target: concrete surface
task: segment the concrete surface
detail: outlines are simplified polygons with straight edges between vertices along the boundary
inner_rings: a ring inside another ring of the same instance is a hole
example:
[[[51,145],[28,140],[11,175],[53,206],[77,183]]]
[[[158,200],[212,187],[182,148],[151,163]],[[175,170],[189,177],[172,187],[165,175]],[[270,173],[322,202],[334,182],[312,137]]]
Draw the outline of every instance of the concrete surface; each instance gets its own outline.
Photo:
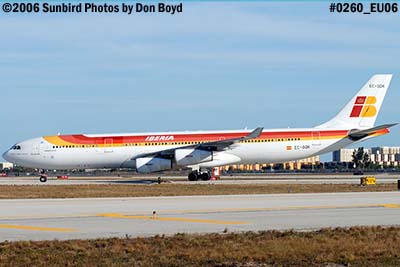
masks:
[[[95,238],[100,237],[149,236],[157,234],[172,234],[180,232],[193,233],[232,231],[265,230],[270,229],[290,229],[307,230],[328,227],[364,225],[400,225],[400,192],[368,192],[362,193],[289,194],[209,196],[157,197],[133,198],[64,199],[32,199],[0,200],[0,241],[9,240],[38,240]]]

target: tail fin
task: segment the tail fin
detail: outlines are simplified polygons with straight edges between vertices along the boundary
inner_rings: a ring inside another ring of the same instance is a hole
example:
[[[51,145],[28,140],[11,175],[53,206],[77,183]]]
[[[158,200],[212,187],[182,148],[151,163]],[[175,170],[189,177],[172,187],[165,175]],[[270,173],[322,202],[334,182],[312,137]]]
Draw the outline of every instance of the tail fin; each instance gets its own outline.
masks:
[[[392,78],[392,74],[378,74],[371,77],[370,79],[362,88],[346,105],[334,118],[316,127],[317,128],[347,128],[351,129],[368,128],[373,127],[387,90],[390,84]]]

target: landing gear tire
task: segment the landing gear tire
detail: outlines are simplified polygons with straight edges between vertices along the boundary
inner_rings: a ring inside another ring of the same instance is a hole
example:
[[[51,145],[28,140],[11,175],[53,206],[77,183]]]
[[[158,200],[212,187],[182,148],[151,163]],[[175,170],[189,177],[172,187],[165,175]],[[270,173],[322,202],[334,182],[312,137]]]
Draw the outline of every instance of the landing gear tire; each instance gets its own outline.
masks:
[[[45,183],[47,181],[47,177],[45,176],[40,176],[39,180],[41,181],[39,182]]]
[[[198,178],[198,173],[196,172],[191,172],[190,174],[189,172],[188,179],[190,181],[197,181],[199,177]]]
[[[206,181],[210,180],[211,177],[210,176],[208,172],[205,172],[200,175],[201,180]]]

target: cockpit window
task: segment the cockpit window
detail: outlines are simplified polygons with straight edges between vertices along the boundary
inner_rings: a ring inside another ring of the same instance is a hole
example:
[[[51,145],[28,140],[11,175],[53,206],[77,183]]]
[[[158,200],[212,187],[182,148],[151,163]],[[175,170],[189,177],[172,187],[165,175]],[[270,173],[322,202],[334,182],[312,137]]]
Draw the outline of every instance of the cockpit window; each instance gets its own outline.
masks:
[[[19,145],[15,145],[10,149],[15,150],[20,150],[21,148],[21,146]]]

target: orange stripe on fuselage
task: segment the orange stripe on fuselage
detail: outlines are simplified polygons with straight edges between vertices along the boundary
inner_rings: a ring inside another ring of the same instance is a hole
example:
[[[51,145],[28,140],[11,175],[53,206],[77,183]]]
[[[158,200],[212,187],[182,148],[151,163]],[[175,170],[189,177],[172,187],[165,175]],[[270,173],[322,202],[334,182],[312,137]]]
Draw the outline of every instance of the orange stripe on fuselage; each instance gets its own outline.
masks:
[[[43,140],[44,139],[48,142],[54,145],[59,146],[65,146],[74,145],[76,144],[72,142],[68,142],[63,139],[59,136],[43,136]]]
[[[56,146],[85,145],[91,145],[102,146],[106,143],[110,146],[121,146],[125,144],[161,143],[170,144],[181,142],[205,142],[236,138],[246,136],[250,132],[222,133],[191,133],[176,134],[172,133],[126,136],[112,136],[90,137],[82,134],[72,135],[44,136],[43,138],[50,143]],[[288,139],[313,140],[312,134],[319,131],[281,131],[283,132],[264,132],[257,138],[255,140],[269,139],[272,141],[277,141],[277,139],[286,139],[278,141],[298,141],[296,140],[285,140]],[[328,130],[319,132],[319,139],[337,139],[346,137],[348,132],[347,130]],[[158,137],[158,139],[149,140],[150,135],[152,137]]]

